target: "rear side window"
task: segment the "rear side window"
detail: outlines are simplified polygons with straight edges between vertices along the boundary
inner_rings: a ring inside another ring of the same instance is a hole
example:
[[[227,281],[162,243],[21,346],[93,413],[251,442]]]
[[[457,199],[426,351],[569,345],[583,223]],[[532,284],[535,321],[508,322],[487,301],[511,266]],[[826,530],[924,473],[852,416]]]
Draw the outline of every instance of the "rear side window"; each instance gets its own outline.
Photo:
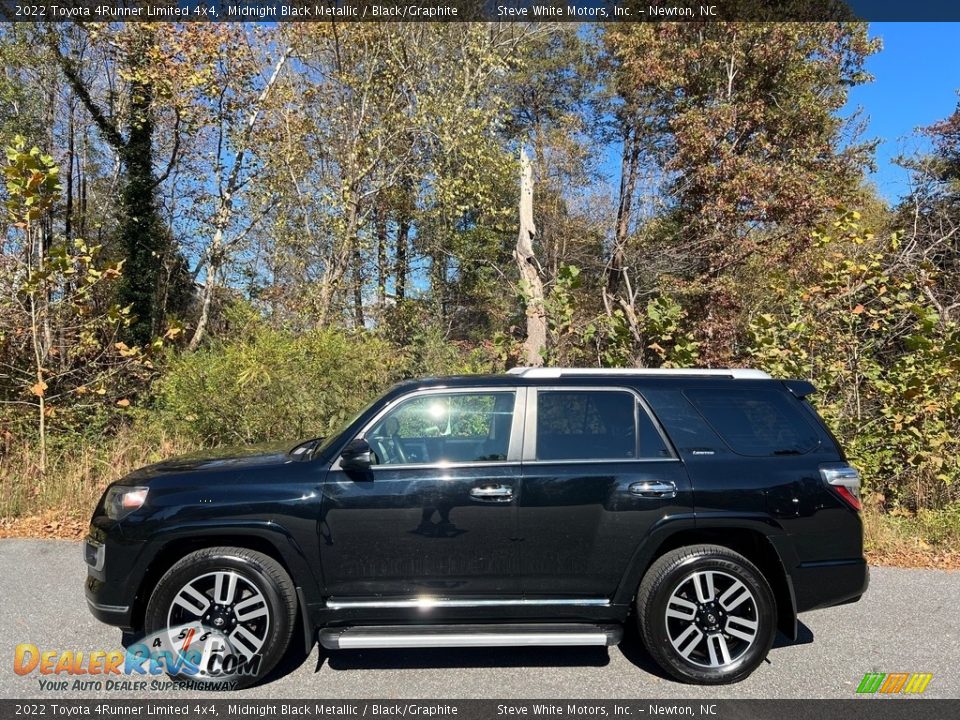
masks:
[[[750,456],[764,456],[802,454],[813,450],[819,443],[819,436],[795,398],[774,390],[746,390],[731,388],[727,389],[686,390],[685,395],[735,453]]]
[[[670,453],[659,434],[644,411],[638,407],[635,396],[627,391],[594,391],[586,390],[554,391],[540,390],[537,395],[536,460],[593,460],[616,459],[657,458],[670,457]]]

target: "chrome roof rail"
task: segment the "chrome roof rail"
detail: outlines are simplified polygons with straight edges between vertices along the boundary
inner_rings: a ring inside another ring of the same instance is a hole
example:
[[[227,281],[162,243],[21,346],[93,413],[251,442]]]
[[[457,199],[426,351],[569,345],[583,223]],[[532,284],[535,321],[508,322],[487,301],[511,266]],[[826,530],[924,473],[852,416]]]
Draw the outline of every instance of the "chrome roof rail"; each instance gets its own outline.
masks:
[[[724,377],[736,379],[771,379],[770,374],[757,369],[743,368],[721,369],[681,368],[544,368],[527,367],[516,367],[509,370],[508,374],[521,376],[527,378],[555,378],[569,376],[657,376],[665,377],[672,376],[701,376]]]

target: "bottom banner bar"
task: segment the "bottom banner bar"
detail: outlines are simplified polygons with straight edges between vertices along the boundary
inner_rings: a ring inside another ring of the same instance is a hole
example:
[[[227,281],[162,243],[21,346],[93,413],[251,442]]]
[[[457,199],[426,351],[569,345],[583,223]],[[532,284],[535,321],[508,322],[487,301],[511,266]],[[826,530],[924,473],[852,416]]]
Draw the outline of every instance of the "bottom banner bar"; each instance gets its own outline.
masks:
[[[594,718],[627,718],[631,720],[677,716],[707,720],[940,720],[950,717],[960,717],[960,700],[876,697],[841,700],[622,700],[276,700],[221,699],[133,700],[0,700],[0,720],[19,718],[188,718],[213,718],[229,720],[309,718],[320,720],[343,720],[347,718],[368,718],[372,720],[455,718],[459,720],[482,720],[544,717],[565,720],[582,720]]]

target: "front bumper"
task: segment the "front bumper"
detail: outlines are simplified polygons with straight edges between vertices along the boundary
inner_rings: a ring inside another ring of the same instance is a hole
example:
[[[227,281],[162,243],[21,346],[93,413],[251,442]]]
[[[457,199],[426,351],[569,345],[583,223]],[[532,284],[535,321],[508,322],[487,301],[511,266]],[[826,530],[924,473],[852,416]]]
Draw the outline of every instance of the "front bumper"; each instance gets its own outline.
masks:
[[[82,546],[83,558],[87,568],[87,576],[84,586],[86,601],[91,614],[99,621],[129,630],[134,628],[133,601],[143,572],[136,572],[135,558],[138,554],[133,547],[112,540],[102,528],[92,527]]]
[[[103,623],[120,627],[126,630],[130,630],[132,625],[132,608],[128,605],[108,605],[95,602],[92,598],[96,596],[96,591],[91,592],[88,583],[87,600],[88,607],[92,615],[98,620]]]

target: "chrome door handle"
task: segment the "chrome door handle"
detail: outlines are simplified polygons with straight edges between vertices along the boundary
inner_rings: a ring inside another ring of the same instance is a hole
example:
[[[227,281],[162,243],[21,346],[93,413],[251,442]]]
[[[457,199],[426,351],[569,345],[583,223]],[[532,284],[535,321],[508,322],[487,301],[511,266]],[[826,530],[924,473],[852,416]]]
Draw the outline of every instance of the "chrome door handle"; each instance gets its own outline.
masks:
[[[648,481],[632,483],[629,487],[629,491],[633,494],[644,497],[667,498],[672,498],[676,496],[676,485],[672,482]]]
[[[511,487],[500,485],[489,485],[471,488],[470,493],[471,497],[478,500],[497,502],[509,502],[513,497],[513,491]]]

